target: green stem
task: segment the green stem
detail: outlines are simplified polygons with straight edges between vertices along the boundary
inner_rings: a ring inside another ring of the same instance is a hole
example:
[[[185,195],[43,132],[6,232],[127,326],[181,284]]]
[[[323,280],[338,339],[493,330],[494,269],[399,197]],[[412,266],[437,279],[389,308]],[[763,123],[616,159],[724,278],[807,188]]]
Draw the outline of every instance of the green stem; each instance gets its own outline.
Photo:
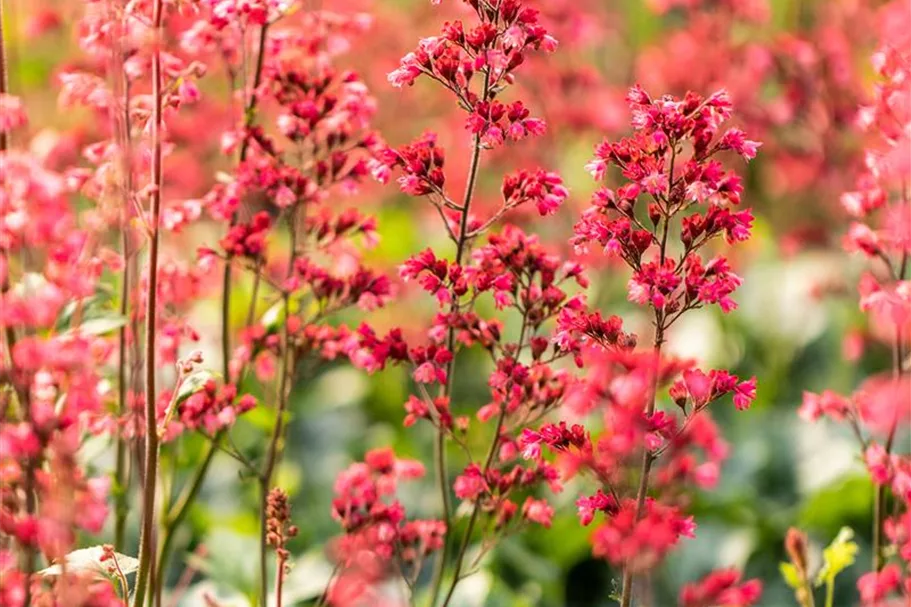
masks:
[[[159,552],[157,569],[160,573],[155,589],[156,597],[160,597],[162,593],[172,546],[175,540],[177,530],[181,526],[200,491],[217,449],[217,445],[224,435],[224,429],[214,436],[210,443],[202,461],[193,478],[183,491],[177,501],[171,508],[165,518],[162,547]]]
[[[129,485],[127,464],[128,456],[128,447],[126,439],[118,431],[116,447],[115,484],[115,518],[114,547],[116,551],[122,552],[124,543],[126,520],[129,509],[127,502],[127,496]],[[128,382],[127,365],[127,329],[125,325],[120,330],[118,348],[119,413],[121,417],[127,412],[127,386]],[[129,284],[130,276],[128,267],[125,265],[123,277],[122,299],[120,309],[121,315],[125,317],[128,312]],[[128,237],[124,229],[123,240],[124,251],[126,252]]]
[[[4,15],[3,2],[0,0],[0,94],[5,94],[9,91],[6,53]],[[0,131],[0,152],[6,152],[9,147],[9,138],[6,131]]]
[[[283,293],[285,319],[283,327],[278,408],[265,463],[260,477],[261,491],[260,518],[260,594],[262,607],[267,607],[268,589],[268,547],[267,543],[268,521],[267,513],[268,497],[275,469],[283,447],[284,423],[284,414],[287,409],[292,377],[297,362],[291,353],[292,346],[289,325],[291,314],[289,293]],[[290,253],[287,271],[289,279],[293,274],[297,251],[297,231],[298,219],[296,207],[292,207],[289,219],[290,245]]]
[[[453,573],[453,579],[443,600],[442,607],[448,607],[460,580],[465,555],[470,542],[473,531],[480,513],[480,499],[476,499],[469,520],[468,524],[456,557]],[[504,405],[500,410],[497,423],[496,433],[489,449],[482,474],[485,478],[490,468],[498,446],[506,415],[506,409]]]
[[[287,407],[290,369],[292,364],[290,353],[290,338],[287,320],[290,316],[289,296],[285,295],[285,317],[283,341],[283,353],[282,357],[279,402],[278,408],[266,460],[260,480],[261,497],[260,512],[260,594],[262,607],[267,607],[268,587],[268,557],[267,534],[268,528],[267,509],[268,495],[277,462],[284,430],[283,418]]]
[[[132,282],[135,273],[129,226],[132,215],[132,203],[131,199],[133,187],[129,103],[129,84],[124,72],[122,50],[118,45],[113,52],[115,97],[122,100],[123,107],[119,117],[115,117],[115,127],[118,132],[118,142],[121,147],[121,169],[123,181],[121,220],[121,245],[124,264],[119,312],[122,318],[128,319]],[[118,432],[116,447],[115,488],[115,518],[114,547],[117,552],[124,552],[126,520],[130,509],[127,500],[130,484],[129,456],[128,441]],[[131,375],[128,370],[128,335],[132,324],[126,321],[119,331],[118,340],[118,414],[122,419],[128,412],[127,400]],[[120,14],[113,16],[120,25]],[[137,336],[133,333],[134,343]]]
[[[285,560],[280,557],[277,562],[277,567],[275,583],[275,587],[276,607],[282,607],[283,580],[284,576]]]
[[[442,607],[448,607],[457,586],[461,579],[461,574],[467,549],[480,512],[481,500],[476,498],[470,518],[456,558],[452,581],[443,602]],[[500,407],[495,433],[485,459],[482,475],[485,479],[493,463],[504,427],[507,412],[505,404]],[[528,312],[524,311],[516,351],[513,357],[513,362],[517,361],[522,351],[528,326]],[[511,381],[507,388],[507,393],[511,386]]]

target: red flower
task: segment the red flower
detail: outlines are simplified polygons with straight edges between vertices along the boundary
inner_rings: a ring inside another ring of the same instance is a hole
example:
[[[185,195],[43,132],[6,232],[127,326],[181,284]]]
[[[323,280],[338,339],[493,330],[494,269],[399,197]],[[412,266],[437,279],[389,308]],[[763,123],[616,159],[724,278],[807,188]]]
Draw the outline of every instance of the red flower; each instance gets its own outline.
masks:
[[[713,571],[697,583],[685,585],[680,593],[679,604],[683,607],[713,607],[717,606],[734,607],[749,607],[756,604],[762,595],[762,583],[756,579],[741,583],[741,573],[732,569]]]

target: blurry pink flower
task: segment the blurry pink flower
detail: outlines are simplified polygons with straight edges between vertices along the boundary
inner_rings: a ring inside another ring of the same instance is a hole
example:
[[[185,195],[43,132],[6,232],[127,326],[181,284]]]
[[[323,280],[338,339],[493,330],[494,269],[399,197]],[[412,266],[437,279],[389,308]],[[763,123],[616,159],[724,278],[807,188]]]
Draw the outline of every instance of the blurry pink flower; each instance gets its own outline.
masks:
[[[547,528],[550,528],[554,514],[554,510],[546,501],[535,499],[528,497],[522,507],[522,514],[524,518],[530,521],[541,525]]]
[[[484,492],[487,488],[487,484],[482,475],[480,467],[476,464],[470,464],[461,475],[457,477],[453,485],[455,494],[459,499],[468,500],[474,500]]]
[[[902,577],[901,570],[898,565],[891,563],[878,572],[873,571],[865,574],[858,579],[857,586],[864,607],[877,607],[881,601],[887,598],[890,593],[898,588]]]

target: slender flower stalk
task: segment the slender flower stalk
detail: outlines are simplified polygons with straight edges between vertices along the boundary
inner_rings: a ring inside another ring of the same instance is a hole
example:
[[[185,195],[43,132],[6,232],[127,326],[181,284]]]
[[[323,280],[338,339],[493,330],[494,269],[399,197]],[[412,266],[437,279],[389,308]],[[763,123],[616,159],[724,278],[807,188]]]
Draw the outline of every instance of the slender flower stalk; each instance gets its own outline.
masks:
[[[648,493],[651,469],[655,459],[655,455],[647,449],[643,452],[639,475],[639,484],[636,493],[636,516],[637,520],[642,518]],[[651,374],[653,378],[646,413],[649,417],[654,415],[657,397],[659,370],[663,340],[663,329],[658,324],[653,344],[654,360]],[[632,600],[635,580],[632,568],[626,568],[623,573],[620,603],[622,607],[630,607]]]
[[[137,258],[132,246],[131,223],[133,216],[133,170],[129,82],[124,69],[124,54],[121,37],[123,16],[119,5],[113,3],[112,20],[117,25],[115,43],[112,47],[111,68],[110,72],[113,83],[113,93],[117,104],[113,118],[114,127],[120,152],[121,192],[121,250],[124,263],[121,285],[119,313],[124,323],[118,332],[118,411],[121,418],[126,418],[130,413],[128,400],[132,389],[133,375],[129,367],[132,358],[134,362],[138,361],[138,336],[130,309],[130,301],[133,291],[133,282],[136,274]],[[129,441],[118,431],[116,448],[115,489],[114,551],[123,551],[130,484]]]
[[[663,310],[655,309],[654,314],[655,333],[652,347],[653,357],[650,374],[651,384],[646,409],[646,417],[651,418],[655,413],[658,394],[662,346],[664,342],[665,322],[665,314]],[[639,476],[639,483],[636,493],[636,520],[640,520],[643,515],[650,482],[651,469],[656,457],[649,449],[643,449]],[[630,607],[634,588],[634,576],[631,568],[626,567],[623,573],[620,603],[622,607]],[[658,252],[659,264],[664,265],[667,255],[667,245],[670,217],[667,211],[663,209],[662,216],[663,224]],[[674,171],[677,150],[675,144],[671,152],[671,159],[668,172],[668,184],[665,199],[670,201],[675,186]]]
[[[268,546],[275,550],[277,563],[274,586],[275,602],[275,607],[282,607],[283,601],[283,588],[284,580],[290,569],[290,553],[286,546],[286,542],[298,535],[298,528],[290,524],[291,516],[291,509],[288,496],[285,492],[277,488],[273,488],[268,493],[266,501],[267,541]]]
[[[469,230],[469,221],[471,205],[477,183],[482,151],[482,144],[480,134],[476,134],[472,142],[471,155],[465,189],[460,211],[459,224],[456,246],[455,263],[460,266],[470,245]],[[451,525],[451,514],[450,481],[447,468],[446,452],[447,432],[441,425],[438,429],[434,449],[434,464],[438,490],[440,494],[441,519],[448,530]],[[450,536],[448,532],[443,537],[443,547],[434,565],[429,603],[431,607],[435,605],[439,597],[445,569]],[[457,331],[454,326],[449,328],[446,340],[447,348],[452,354],[446,368],[447,381],[440,387],[439,394],[441,398],[452,399],[452,390],[457,353],[456,342]],[[489,97],[489,74],[485,74],[481,98],[485,100]],[[458,299],[453,299],[450,309],[450,314],[458,314],[459,309]],[[472,524],[470,523],[466,537],[470,535]],[[460,566],[461,556],[457,560]],[[495,446],[498,435],[494,439]]]
[[[158,560],[158,571],[166,571],[175,535],[188,514],[200,491],[225,435],[224,430],[219,430],[208,443],[201,461],[181,496],[168,512],[164,519],[164,527],[162,531],[163,541]],[[231,326],[230,322],[232,293],[232,260],[229,256],[224,262],[221,295],[221,324],[222,372],[224,377],[230,377],[231,345]],[[248,131],[256,121],[258,98],[258,90],[262,80],[270,22],[260,25],[257,45],[255,69],[249,95],[244,105],[241,121],[243,131]],[[254,278],[254,291],[249,305],[247,327],[251,324],[258,297],[260,276],[257,272]],[[239,162],[243,163],[246,159],[250,148],[251,139],[245,136],[240,145]],[[164,574],[161,574],[155,596],[160,597],[164,581]],[[234,212],[230,220],[230,226],[236,225],[238,213]]]
[[[260,599],[263,607],[267,607],[268,587],[268,536],[269,528],[268,509],[269,491],[284,437],[284,419],[290,394],[290,380],[293,374],[295,362],[292,352],[291,337],[287,321],[283,327],[282,344],[282,356],[279,371],[279,386],[277,396],[278,406],[275,413],[276,417],[268,446],[265,463],[259,477],[261,498],[260,545]],[[283,305],[286,318],[290,318],[290,298],[286,293],[283,297]],[[295,231],[296,227],[292,226],[290,230]],[[292,268],[294,255],[292,254]]]
[[[150,237],[145,343],[145,453],[142,501],[142,523],[140,536],[139,565],[135,586],[134,607],[141,607],[145,604],[147,588],[156,588],[156,581],[154,576],[155,510],[157,499],[156,491],[158,471],[159,445],[157,417],[156,364],[157,359],[156,338],[159,238],[162,188],[163,184],[161,131],[162,127],[162,75],[161,46],[163,42],[163,0],[153,0],[152,26],[154,33],[152,56],[152,90],[153,104],[151,122],[151,144],[152,148],[150,202]]]
[[[2,2],[0,2],[0,95],[7,95],[9,92],[9,78],[7,66],[6,35],[6,20],[5,9]],[[4,129],[0,129],[0,153],[5,153],[9,148],[9,133]]]
[[[258,90],[262,81],[263,69],[265,63],[266,47],[270,23],[267,21],[260,26],[259,31],[256,60],[253,78],[248,97],[243,109],[242,123],[244,132],[248,131],[256,121],[256,110],[259,96]],[[223,375],[228,378],[230,372],[229,365],[231,358],[231,336],[230,327],[232,284],[232,261],[229,257],[225,262],[223,272],[221,306],[221,339],[223,366]],[[239,162],[242,163],[246,160],[250,147],[251,138],[244,136],[240,145]],[[234,227],[239,219],[236,210],[230,217],[230,227]],[[258,288],[259,274],[254,279]],[[209,449],[217,448],[214,443]],[[256,298],[254,293],[254,304]]]
[[[426,197],[436,209],[455,248],[450,277],[454,284],[446,287],[444,274],[431,279],[436,297],[449,311],[443,316],[449,320],[439,328],[445,330],[438,356],[443,367],[436,375],[440,385],[433,407],[447,407],[447,411],[429,417],[436,427],[434,446],[434,468],[441,506],[441,521],[445,527],[442,549],[434,562],[428,604],[433,607],[439,599],[448,562],[447,555],[452,532],[452,511],[447,460],[447,442],[454,437],[447,406],[453,399],[454,373],[460,346],[457,338],[462,330],[461,319],[473,315],[474,300],[463,301],[457,276],[467,263],[472,240],[486,231],[509,210],[530,199],[536,200],[542,214],[552,213],[567,194],[558,176],[547,175],[553,181],[545,187],[536,183],[521,183],[537,194],[512,198],[504,192],[504,204],[489,221],[481,222],[476,218],[473,203],[483,151],[503,144],[506,139],[517,140],[544,132],[544,122],[530,117],[522,102],[506,106],[495,98],[512,80],[512,70],[522,63],[524,52],[533,49],[553,50],[557,44],[537,21],[537,13],[518,2],[510,1],[495,6],[471,2],[478,22],[474,29],[466,29],[461,22],[445,24],[442,36],[422,40],[417,51],[402,58],[401,67],[388,75],[393,86],[411,85],[417,77],[427,77],[450,91],[468,114],[467,127],[473,136],[464,193],[460,206],[450,199],[444,190],[443,155],[431,135],[397,152],[392,150],[375,173],[385,180],[391,167],[403,166],[406,174],[398,181],[406,193]],[[473,504],[473,512],[454,564],[456,572],[444,603],[448,603],[461,574],[462,562],[479,514],[479,500]],[[419,364],[415,376],[420,383],[430,376],[433,362]],[[496,454],[504,420],[501,415],[488,453]],[[414,262],[414,269],[403,267],[403,276],[409,278],[420,274],[420,265]],[[418,169],[424,155],[431,155],[431,166],[425,166],[426,174]],[[491,472],[492,454],[483,470],[485,475]],[[476,75],[482,80],[473,90],[471,80]],[[509,186],[510,195],[519,186],[518,182]],[[520,342],[515,357],[524,345]],[[548,206],[541,205],[546,197]]]
[[[458,584],[461,580],[465,556],[471,540],[474,529],[480,513],[481,503],[478,499],[473,506],[466,529],[454,561],[453,567],[452,580],[443,601],[442,606],[447,607],[452,599]],[[486,476],[489,472],[499,449],[507,414],[507,409],[504,403],[500,406],[493,437],[485,458],[481,476]],[[517,344],[516,353],[513,358],[513,364],[518,363],[518,357],[525,346],[525,339],[528,328],[528,315],[526,310],[522,318],[520,332]]]
[[[887,517],[886,506],[886,486],[883,482],[874,486],[872,537],[872,568],[873,572],[879,572],[885,563],[883,556],[883,526]],[[905,359],[904,347],[905,341],[902,328],[902,323],[896,321],[891,348],[891,357],[892,381],[896,387],[902,386],[902,377],[905,372],[903,366]],[[892,456],[896,436],[902,414],[900,406],[896,406],[889,426],[884,448],[886,459]],[[906,251],[901,254],[901,260],[896,269],[889,260],[889,267],[891,274],[899,281],[907,280],[906,273],[910,253]],[[904,201],[911,201],[911,191],[905,191],[904,196]]]

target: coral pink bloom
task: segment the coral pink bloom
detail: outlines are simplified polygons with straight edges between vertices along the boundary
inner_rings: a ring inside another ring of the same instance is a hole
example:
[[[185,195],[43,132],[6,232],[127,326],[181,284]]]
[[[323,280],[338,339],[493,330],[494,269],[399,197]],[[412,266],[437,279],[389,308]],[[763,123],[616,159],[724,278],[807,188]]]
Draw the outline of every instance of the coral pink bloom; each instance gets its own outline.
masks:
[[[741,573],[735,570],[729,569],[713,571],[697,583],[685,585],[680,593],[679,600],[680,607],[713,607],[722,605],[726,607],[749,607],[756,604],[762,595],[762,583],[756,579],[741,583]]]
[[[858,579],[857,586],[862,602],[865,607],[876,607],[882,604],[881,601],[887,598],[889,594],[898,588],[902,577],[901,571],[898,565],[892,563],[884,567],[881,571],[877,572],[873,571],[865,574]]]

